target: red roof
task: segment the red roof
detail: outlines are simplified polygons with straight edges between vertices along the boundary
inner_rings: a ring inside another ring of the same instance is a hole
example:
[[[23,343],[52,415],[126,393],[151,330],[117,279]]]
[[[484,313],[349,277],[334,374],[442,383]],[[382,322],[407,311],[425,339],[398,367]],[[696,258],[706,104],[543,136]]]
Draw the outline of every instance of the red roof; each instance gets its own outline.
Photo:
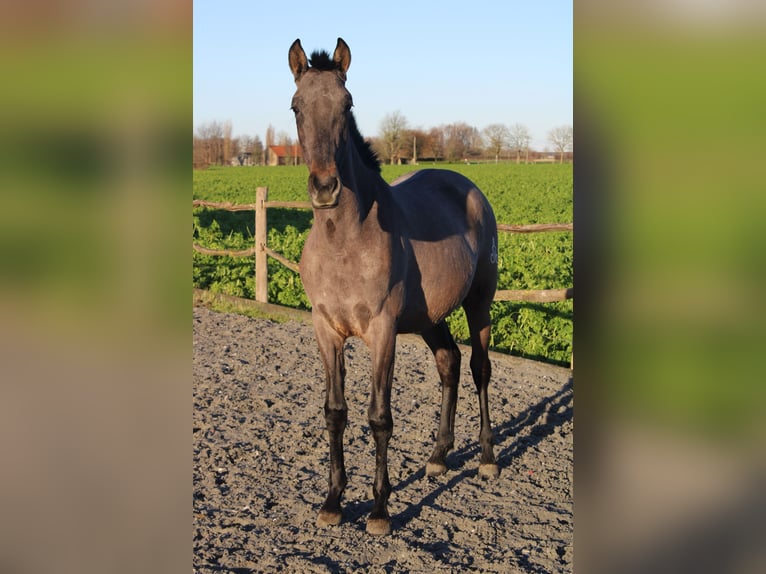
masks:
[[[292,146],[286,146],[274,145],[268,147],[277,157],[302,157],[302,151],[300,145],[296,144]]]

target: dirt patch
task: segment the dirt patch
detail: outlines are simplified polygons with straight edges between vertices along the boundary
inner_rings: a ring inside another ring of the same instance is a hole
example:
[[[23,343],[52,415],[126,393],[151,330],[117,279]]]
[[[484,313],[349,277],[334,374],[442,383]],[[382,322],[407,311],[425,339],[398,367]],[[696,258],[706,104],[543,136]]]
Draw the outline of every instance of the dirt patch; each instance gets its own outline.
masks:
[[[470,570],[484,572],[572,572],[573,389],[570,370],[494,353],[490,405],[496,441],[495,453],[502,474],[493,482],[477,477],[479,412],[465,349],[455,428],[455,449],[447,458],[449,473],[437,478],[425,478],[424,467],[434,445],[441,392],[432,356],[423,342],[409,336],[398,339],[392,404],[395,431],[389,448],[389,470],[393,491],[389,504],[393,533],[380,539],[365,533],[365,522],[372,506],[371,486],[374,469],[374,447],[366,416],[370,383],[370,358],[364,343],[352,338],[346,346],[348,425],[344,438],[349,482],[344,499],[344,520],[338,527],[318,528],[315,521],[327,489],[328,451],[323,414],[324,376],[311,326],[296,321],[283,324],[195,307],[193,319],[194,572],[433,572]]]

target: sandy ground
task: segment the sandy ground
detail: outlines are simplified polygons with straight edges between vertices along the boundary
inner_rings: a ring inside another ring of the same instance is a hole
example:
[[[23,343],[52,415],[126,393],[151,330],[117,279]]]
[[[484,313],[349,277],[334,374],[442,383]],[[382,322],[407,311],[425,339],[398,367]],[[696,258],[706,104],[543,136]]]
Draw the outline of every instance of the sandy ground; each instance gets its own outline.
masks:
[[[399,336],[392,403],[395,427],[389,450],[389,471],[393,489],[389,505],[393,531],[388,537],[372,537],[364,531],[371,505],[374,449],[366,418],[370,380],[369,356],[363,342],[352,338],[346,346],[348,425],[344,441],[349,482],[344,499],[344,521],[337,527],[317,528],[316,517],[327,491],[328,451],[323,415],[324,377],[311,326],[296,321],[283,324],[195,308],[193,319],[193,568],[198,573],[221,572],[572,572],[573,389],[570,370],[494,353],[490,405],[496,441],[495,452],[501,473],[495,482],[478,478],[478,403],[468,369],[468,352],[465,348],[456,423],[455,449],[448,457],[449,473],[437,478],[425,478],[424,466],[434,444],[440,398],[439,381],[430,352],[419,339]]]

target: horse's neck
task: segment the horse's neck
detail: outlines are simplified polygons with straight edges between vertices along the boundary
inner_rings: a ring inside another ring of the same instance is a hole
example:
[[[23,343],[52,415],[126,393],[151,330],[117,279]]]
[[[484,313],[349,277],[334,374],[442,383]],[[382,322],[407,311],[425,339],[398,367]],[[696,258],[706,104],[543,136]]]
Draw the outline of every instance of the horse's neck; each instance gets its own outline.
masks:
[[[390,188],[378,172],[364,165],[355,148],[349,146],[345,159],[340,168],[340,177],[345,189],[342,194],[338,208],[343,210],[350,221],[354,216],[361,226],[366,222],[371,211],[376,204],[387,201],[390,193]]]

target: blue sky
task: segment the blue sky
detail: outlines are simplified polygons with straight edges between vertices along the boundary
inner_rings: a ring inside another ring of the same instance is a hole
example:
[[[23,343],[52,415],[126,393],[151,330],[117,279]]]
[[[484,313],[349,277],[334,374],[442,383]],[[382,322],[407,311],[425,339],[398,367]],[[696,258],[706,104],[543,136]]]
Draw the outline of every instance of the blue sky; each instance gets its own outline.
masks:
[[[289,106],[295,87],[288,65],[288,47],[298,37],[308,55],[314,49],[333,50],[339,35],[349,44],[352,56],[347,85],[354,98],[354,111],[361,133],[366,136],[376,136],[384,115],[399,110],[413,127],[426,128],[461,121],[481,129],[492,123],[525,124],[531,132],[535,149],[545,148],[548,129],[573,122],[572,85],[572,0],[493,1],[489,0],[422,2],[416,0],[379,2],[288,1],[284,2],[194,0],[194,42],[193,115],[194,129],[206,121],[232,121],[234,135],[259,135],[263,140],[268,125],[295,138],[295,125]]]

